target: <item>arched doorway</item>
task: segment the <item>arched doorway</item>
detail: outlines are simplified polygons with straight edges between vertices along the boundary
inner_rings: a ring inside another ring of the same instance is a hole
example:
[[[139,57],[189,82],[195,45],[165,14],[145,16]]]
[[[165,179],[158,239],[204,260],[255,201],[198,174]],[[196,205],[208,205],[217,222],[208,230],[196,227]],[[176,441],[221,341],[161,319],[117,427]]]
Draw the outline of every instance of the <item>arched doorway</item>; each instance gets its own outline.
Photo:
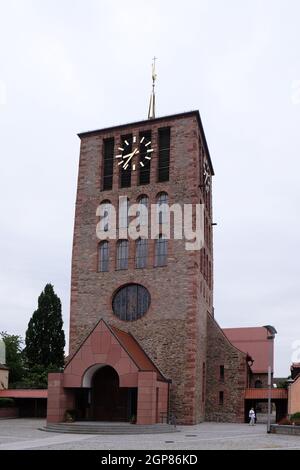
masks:
[[[97,421],[114,421],[118,422],[123,421],[131,421],[135,415],[136,417],[137,403],[137,389],[125,388],[120,388],[119,383],[119,377],[116,371],[111,366],[103,366],[96,371],[92,380],[92,409],[93,419]]]

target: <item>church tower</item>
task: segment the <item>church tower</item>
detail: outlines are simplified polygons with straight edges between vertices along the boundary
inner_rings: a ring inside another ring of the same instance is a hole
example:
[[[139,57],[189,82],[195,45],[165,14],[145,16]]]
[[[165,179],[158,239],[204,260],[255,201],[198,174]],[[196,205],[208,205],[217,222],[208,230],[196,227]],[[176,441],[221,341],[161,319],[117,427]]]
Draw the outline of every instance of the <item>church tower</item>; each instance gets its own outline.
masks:
[[[207,314],[213,314],[213,272],[211,179],[213,169],[199,111],[185,113],[151,119],[107,128],[80,134],[81,145],[73,249],[70,331],[70,351],[71,355],[80,347],[89,333],[102,318],[110,326],[132,335],[149,358],[169,383],[169,411],[176,415],[178,422],[185,424],[194,424],[204,420],[205,402]],[[166,239],[161,235],[156,239],[143,239],[133,240],[119,236],[119,229],[127,227],[127,213],[119,205],[119,197],[130,205],[140,203],[149,208],[153,205],[178,204],[182,207],[186,204],[204,204],[204,245],[201,250],[187,251],[185,239]],[[96,225],[100,223],[99,208],[104,210],[111,205],[117,210],[117,235],[115,239],[101,241],[97,238]]]
[[[148,119],[78,134],[81,144],[73,244],[70,325],[70,355],[63,373],[49,375],[48,423],[57,423],[63,421],[66,410],[75,408],[78,419],[104,421],[133,421],[139,424],[153,424],[165,421],[175,414],[178,424],[195,424],[205,420],[208,373],[212,369],[207,363],[209,322],[213,322],[213,262],[211,181],[214,172],[199,112],[193,111],[157,118],[155,111],[155,89],[156,75],[154,58],[152,73],[153,84]],[[192,239],[187,232],[187,213],[198,244],[191,245]],[[135,232],[130,230],[135,221]]]

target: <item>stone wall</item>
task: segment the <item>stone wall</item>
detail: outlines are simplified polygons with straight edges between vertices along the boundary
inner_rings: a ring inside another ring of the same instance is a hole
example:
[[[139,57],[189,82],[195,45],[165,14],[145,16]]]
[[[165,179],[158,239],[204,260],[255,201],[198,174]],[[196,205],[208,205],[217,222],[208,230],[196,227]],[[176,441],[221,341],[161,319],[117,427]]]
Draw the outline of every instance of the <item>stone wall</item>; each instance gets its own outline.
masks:
[[[248,385],[249,379],[249,367],[247,361],[247,355],[234,347],[229,341],[219,326],[211,315],[208,315],[208,332],[207,336],[208,340],[207,353],[207,371],[206,394],[206,421],[233,422],[244,422],[244,408],[245,404],[244,396],[244,392]],[[220,371],[220,366],[224,366],[224,379],[221,378]],[[223,404],[220,403],[220,392],[223,392]]]

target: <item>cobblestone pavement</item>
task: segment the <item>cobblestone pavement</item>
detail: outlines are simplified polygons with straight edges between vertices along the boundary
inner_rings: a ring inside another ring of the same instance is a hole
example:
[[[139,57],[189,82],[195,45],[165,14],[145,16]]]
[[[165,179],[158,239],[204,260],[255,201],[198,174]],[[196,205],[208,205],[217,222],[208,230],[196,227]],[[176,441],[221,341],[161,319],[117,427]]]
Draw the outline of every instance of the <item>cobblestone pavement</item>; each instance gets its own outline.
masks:
[[[0,450],[25,450],[33,449],[40,450],[44,449],[55,450],[161,450],[172,450],[237,449],[263,449],[267,450],[274,449],[300,449],[300,436],[267,435],[265,425],[257,425],[253,427],[243,424],[206,423],[195,426],[179,427],[180,433],[153,435],[107,436],[59,434],[40,431],[39,428],[45,425],[45,420],[19,419],[17,420],[0,420]]]

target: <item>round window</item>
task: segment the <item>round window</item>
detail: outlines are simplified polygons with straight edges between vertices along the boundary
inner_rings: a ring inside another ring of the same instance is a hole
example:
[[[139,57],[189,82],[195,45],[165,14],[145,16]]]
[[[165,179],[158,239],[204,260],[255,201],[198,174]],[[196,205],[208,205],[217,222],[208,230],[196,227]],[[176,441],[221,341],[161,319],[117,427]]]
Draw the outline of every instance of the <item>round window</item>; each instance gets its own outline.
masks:
[[[120,319],[126,321],[135,321],[144,316],[148,310],[150,306],[150,294],[148,290],[144,287],[140,285],[136,284],[131,284],[123,287],[118,290],[113,299],[113,311],[116,316]]]

